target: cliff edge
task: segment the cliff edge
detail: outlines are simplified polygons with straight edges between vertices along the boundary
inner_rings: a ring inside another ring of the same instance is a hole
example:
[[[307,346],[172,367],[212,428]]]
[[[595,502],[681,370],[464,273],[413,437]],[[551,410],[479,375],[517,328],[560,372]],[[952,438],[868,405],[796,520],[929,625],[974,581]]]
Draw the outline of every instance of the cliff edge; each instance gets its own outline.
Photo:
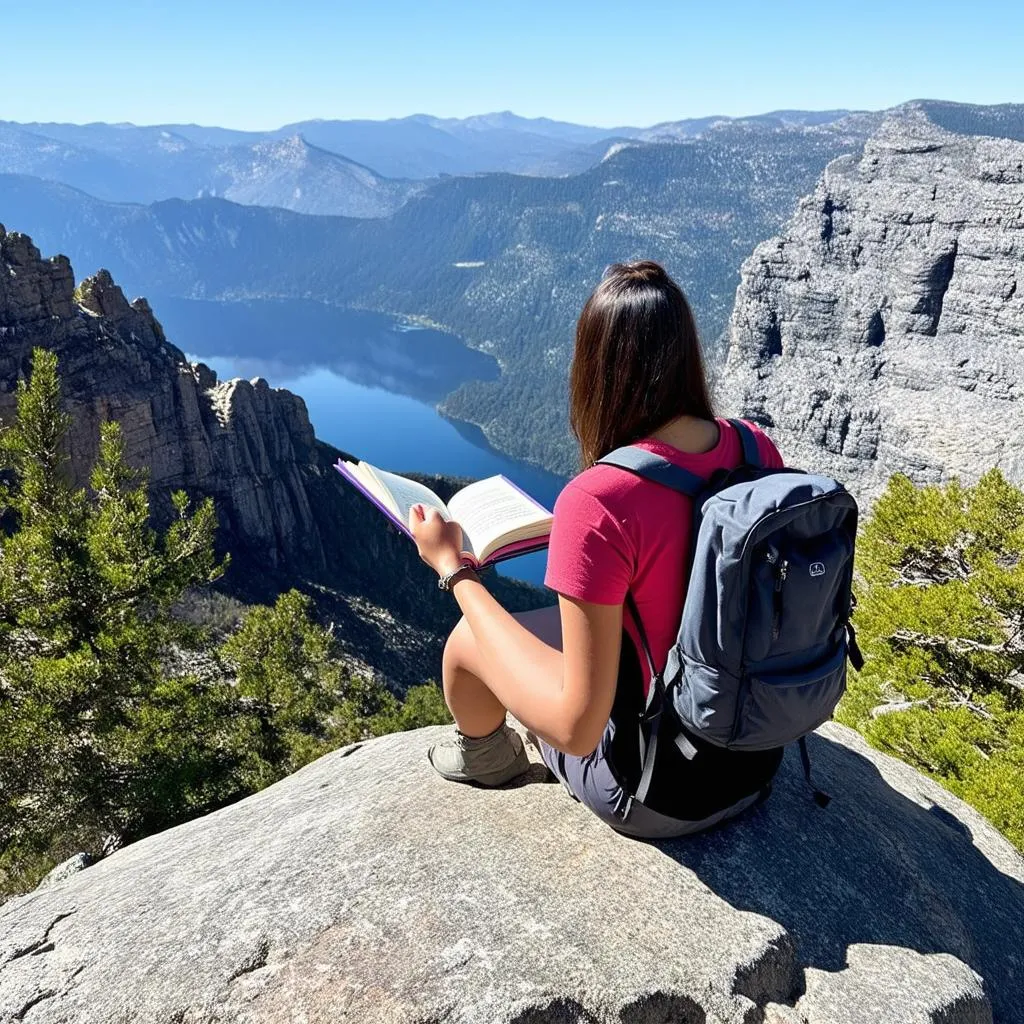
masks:
[[[861,158],[843,157],[830,164],[813,194],[803,200],[783,234],[759,245],[744,265],[729,328],[729,350],[723,381],[728,406],[767,425],[790,463],[836,476],[861,497],[876,497],[892,473],[901,472],[920,484],[958,477],[971,484],[988,468],[998,467],[1014,482],[1024,481],[1024,391],[1024,143],[1003,139],[954,135],[932,124],[922,111],[910,108],[886,122],[866,144]]]
[[[537,766],[519,786],[491,792],[447,783],[431,772],[424,753],[436,730],[393,735],[334,752],[269,788],[217,813],[145,839],[66,879],[0,906],[0,1020],[53,1024],[193,1024],[278,1021],[449,1024],[974,1024],[1017,1022],[1024,999],[1024,861],[976,812],[910,768],[869,748],[851,730],[831,723],[810,739],[816,772],[834,799],[824,811],[810,801],[796,758],[787,755],[772,798],[741,821],[709,835],[654,845],[619,837],[576,803]]]
[[[203,364],[191,364],[166,337],[145,298],[129,302],[106,270],[83,280],[76,290],[71,266],[63,255],[44,260],[27,235],[0,231],[0,417],[11,414],[15,381],[29,371],[32,348],[40,345],[57,353],[65,397],[73,421],[68,440],[71,472],[84,485],[97,448],[100,422],[112,418],[121,422],[129,462],[146,467],[157,505],[166,505],[170,490],[180,488],[216,497],[222,526],[235,546],[257,552],[267,568],[294,567],[312,573],[326,566],[324,536],[310,503],[307,476],[320,470],[313,431],[302,398],[258,380],[222,382]]]
[[[30,373],[32,349],[39,346],[55,351],[71,425],[68,436],[69,469],[77,484],[86,485],[98,446],[100,423],[109,418],[121,422],[128,462],[147,471],[154,519],[166,522],[173,516],[169,495],[176,489],[215,500],[219,524],[218,545],[233,555],[228,585],[246,599],[271,600],[282,589],[303,585],[314,594],[355,663],[368,665],[400,688],[436,672],[444,637],[458,615],[451,599],[437,591],[431,572],[421,563],[413,546],[386,523],[332,468],[340,452],[316,439],[303,398],[260,379],[219,381],[210,367],[192,363],[168,339],[145,298],[129,301],[105,269],[75,285],[71,264],[63,255],[44,259],[29,236],[0,227],[0,423],[13,414],[17,381]],[[546,599],[537,591],[500,578],[490,583],[512,609],[534,606]],[[448,480],[430,481],[443,496],[454,489]]]

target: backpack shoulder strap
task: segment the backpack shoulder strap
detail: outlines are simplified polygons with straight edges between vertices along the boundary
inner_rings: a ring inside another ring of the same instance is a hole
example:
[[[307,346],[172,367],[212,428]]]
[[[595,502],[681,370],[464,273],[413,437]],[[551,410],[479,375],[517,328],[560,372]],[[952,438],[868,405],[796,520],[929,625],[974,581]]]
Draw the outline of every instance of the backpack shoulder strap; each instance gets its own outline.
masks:
[[[746,423],[738,419],[728,419],[729,424],[738,432],[741,441],[744,463],[753,468],[763,468],[763,463],[755,434]]]
[[[658,455],[647,451],[637,446],[622,446],[597,460],[599,464],[610,465],[629,471],[641,477],[666,486],[693,499],[707,487],[707,480],[679,466]]]

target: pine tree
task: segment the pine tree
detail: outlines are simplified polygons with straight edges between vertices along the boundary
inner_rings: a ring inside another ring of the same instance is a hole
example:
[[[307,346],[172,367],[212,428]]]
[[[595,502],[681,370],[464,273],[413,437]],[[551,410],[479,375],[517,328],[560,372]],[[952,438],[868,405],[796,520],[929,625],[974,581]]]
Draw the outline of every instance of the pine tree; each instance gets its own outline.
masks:
[[[221,647],[222,656],[233,671],[239,702],[239,726],[246,734],[240,745],[250,753],[246,761],[246,784],[255,790],[271,783],[336,747],[375,735],[451,721],[439,689],[430,683],[410,690],[403,704],[380,685],[344,666],[332,632],[315,622],[311,598],[293,590],[281,595],[273,607],[254,606],[240,627]]]
[[[222,695],[192,676],[168,673],[167,653],[192,639],[170,609],[187,588],[212,582],[225,568],[214,556],[215,511],[209,499],[191,513],[184,493],[174,495],[175,520],[163,534],[151,529],[145,479],[126,465],[119,425],[104,423],[90,491],[71,485],[63,443],[70,420],[62,410],[56,356],[37,348],[30,379],[18,385],[16,422],[0,432],[0,470],[7,482],[0,497],[0,516],[8,531],[0,536],[0,872],[38,856],[59,857],[66,848],[93,851],[130,839],[226,797],[227,765],[217,766],[222,719],[216,709]]]
[[[858,540],[859,599],[855,619],[867,662],[862,674],[851,674],[850,689],[841,707],[839,717],[863,731],[871,742],[936,778],[979,810],[1024,849],[1024,493],[993,469],[971,488],[956,484],[915,488],[904,476],[893,477]]]
[[[206,499],[192,512],[184,492],[172,495],[174,519],[162,533],[152,528],[145,476],[128,467],[119,425],[104,423],[89,489],[72,486],[64,451],[69,419],[62,409],[56,357],[36,349],[31,377],[18,386],[16,421],[0,431],[0,894],[30,888],[50,865],[79,850],[94,856],[252,793],[339,745],[384,732],[450,720],[438,687],[427,685],[411,690],[404,705],[376,682],[345,669],[332,633],[315,622],[311,600],[294,590],[282,595],[273,607],[254,606],[218,653],[230,672],[219,672],[208,636],[174,613],[184,594],[220,578],[227,564],[214,556],[216,521],[212,500]],[[210,669],[189,669],[201,653]]]

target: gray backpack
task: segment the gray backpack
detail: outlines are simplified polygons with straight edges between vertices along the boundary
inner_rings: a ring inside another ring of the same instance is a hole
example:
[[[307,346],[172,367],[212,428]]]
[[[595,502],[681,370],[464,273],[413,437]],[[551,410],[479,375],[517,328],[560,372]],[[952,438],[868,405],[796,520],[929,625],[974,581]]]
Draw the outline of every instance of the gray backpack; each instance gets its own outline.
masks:
[[[744,463],[735,470],[719,471],[708,481],[640,447],[622,446],[599,460],[674,489],[693,499],[694,539],[688,587],[678,634],[663,672],[658,674],[633,595],[627,595],[627,605],[635,620],[653,682],[640,723],[642,770],[634,799],[643,804],[652,780],[658,741],[672,740],[687,759],[696,756],[695,740],[734,750],[763,751],[799,740],[805,775],[810,783],[810,766],[804,736],[829,719],[845,689],[847,657],[858,670],[863,663],[849,619],[853,606],[852,577],[858,511],[854,498],[835,480],[798,471],[763,468],[753,430],[739,420],[728,421],[741,437]],[[815,788],[815,800],[823,807],[829,798]]]

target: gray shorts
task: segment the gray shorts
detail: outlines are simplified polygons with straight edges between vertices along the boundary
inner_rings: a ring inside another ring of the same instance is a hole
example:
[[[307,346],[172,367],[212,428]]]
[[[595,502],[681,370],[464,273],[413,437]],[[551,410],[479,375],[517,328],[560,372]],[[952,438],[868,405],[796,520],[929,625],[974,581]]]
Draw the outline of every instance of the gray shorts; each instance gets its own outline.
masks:
[[[706,830],[740,813],[760,800],[764,791],[755,792],[699,821],[686,821],[660,814],[632,799],[617,780],[610,758],[616,723],[610,720],[596,750],[590,755],[579,757],[564,754],[540,740],[539,744],[544,762],[572,796],[619,832],[639,838],[652,839],[685,835]],[[547,644],[561,650],[560,616],[556,606],[516,615],[522,624]],[[622,693],[635,693],[641,700],[641,670],[634,643],[625,629],[622,636],[622,659],[617,687]]]
[[[684,821],[661,814],[632,799],[618,781],[608,757],[616,725],[610,721],[597,748],[592,754],[582,757],[566,755],[540,740],[543,761],[572,796],[617,831],[638,838],[649,839],[668,838],[704,831],[741,813],[758,802],[763,793],[755,792],[699,821]]]

